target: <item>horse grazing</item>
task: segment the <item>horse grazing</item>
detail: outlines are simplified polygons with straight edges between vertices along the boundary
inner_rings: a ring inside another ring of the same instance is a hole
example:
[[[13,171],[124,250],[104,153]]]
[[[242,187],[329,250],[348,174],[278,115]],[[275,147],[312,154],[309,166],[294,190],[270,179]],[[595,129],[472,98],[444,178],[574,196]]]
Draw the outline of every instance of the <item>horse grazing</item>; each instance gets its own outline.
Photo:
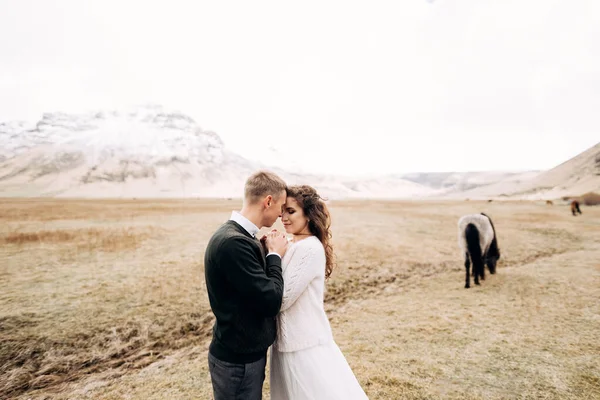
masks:
[[[577,200],[573,200],[571,203],[571,211],[573,216],[575,216],[578,214],[576,213],[582,214],[582,213],[579,207],[579,203]]]
[[[473,273],[475,285],[479,285],[479,278],[485,280],[485,265],[487,265],[490,273],[495,275],[497,262],[500,257],[500,253],[495,228],[489,216],[483,213],[466,215],[460,218],[458,223],[459,233],[459,245],[465,257],[466,279],[465,288],[470,288],[470,264],[473,263]]]

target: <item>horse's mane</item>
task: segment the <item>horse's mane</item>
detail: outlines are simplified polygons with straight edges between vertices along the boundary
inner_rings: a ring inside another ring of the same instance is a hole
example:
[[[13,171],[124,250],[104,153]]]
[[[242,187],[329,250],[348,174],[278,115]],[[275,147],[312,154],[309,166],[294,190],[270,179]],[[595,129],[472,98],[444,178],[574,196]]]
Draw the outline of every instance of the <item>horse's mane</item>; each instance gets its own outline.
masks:
[[[481,215],[485,216],[489,221],[493,231],[494,236],[492,241],[488,250],[488,254],[489,256],[500,257],[500,251],[498,245],[497,237],[494,225],[490,217],[484,213],[481,213]]]

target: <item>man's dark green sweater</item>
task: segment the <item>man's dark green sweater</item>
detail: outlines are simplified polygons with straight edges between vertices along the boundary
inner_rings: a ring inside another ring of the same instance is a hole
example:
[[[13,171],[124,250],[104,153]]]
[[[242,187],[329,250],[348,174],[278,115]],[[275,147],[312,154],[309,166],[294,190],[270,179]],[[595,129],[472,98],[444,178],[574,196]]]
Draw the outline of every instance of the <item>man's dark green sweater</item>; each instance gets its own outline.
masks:
[[[281,259],[278,255],[271,255],[265,259],[264,251],[259,241],[248,233],[245,229],[235,222],[230,220],[224,224],[214,233],[207,246],[204,259],[205,269],[205,279],[211,308],[216,317],[216,322],[213,329],[213,337],[209,350],[212,355],[218,359],[233,363],[251,363],[265,356],[268,348],[276,339],[276,327],[275,318],[281,308],[283,290]]]

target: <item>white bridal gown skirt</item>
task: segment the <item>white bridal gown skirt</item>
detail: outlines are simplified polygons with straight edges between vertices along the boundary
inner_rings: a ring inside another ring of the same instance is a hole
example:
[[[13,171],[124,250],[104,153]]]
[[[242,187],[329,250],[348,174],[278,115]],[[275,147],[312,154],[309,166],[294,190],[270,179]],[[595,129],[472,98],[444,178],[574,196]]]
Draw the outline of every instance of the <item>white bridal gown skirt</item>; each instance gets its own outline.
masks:
[[[279,352],[272,347],[271,355],[270,376],[271,400],[343,400],[368,399],[339,348],[332,340],[329,344],[320,345],[294,352]]]

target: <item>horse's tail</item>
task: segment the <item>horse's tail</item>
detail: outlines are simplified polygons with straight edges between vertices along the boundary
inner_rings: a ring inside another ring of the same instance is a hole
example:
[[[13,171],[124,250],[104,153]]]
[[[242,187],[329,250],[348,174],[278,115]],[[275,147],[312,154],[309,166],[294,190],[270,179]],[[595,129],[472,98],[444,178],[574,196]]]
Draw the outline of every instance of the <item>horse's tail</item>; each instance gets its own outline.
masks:
[[[493,257],[497,257],[500,258],[500,252],[495,228],[493,223],[491,219],[487,214],[483,213],[480,214],[484,216],[488,219],[493,231],[493,238],[488,250],[488,255]]]
[[[482,250],[480,244],[480,236],[479,232],[477,228],[474,224],[470,223],[465,227],[465,236],[467,247],[473,266],[473,276],[483,276],[483,271],[484,265],[482,255]]]

